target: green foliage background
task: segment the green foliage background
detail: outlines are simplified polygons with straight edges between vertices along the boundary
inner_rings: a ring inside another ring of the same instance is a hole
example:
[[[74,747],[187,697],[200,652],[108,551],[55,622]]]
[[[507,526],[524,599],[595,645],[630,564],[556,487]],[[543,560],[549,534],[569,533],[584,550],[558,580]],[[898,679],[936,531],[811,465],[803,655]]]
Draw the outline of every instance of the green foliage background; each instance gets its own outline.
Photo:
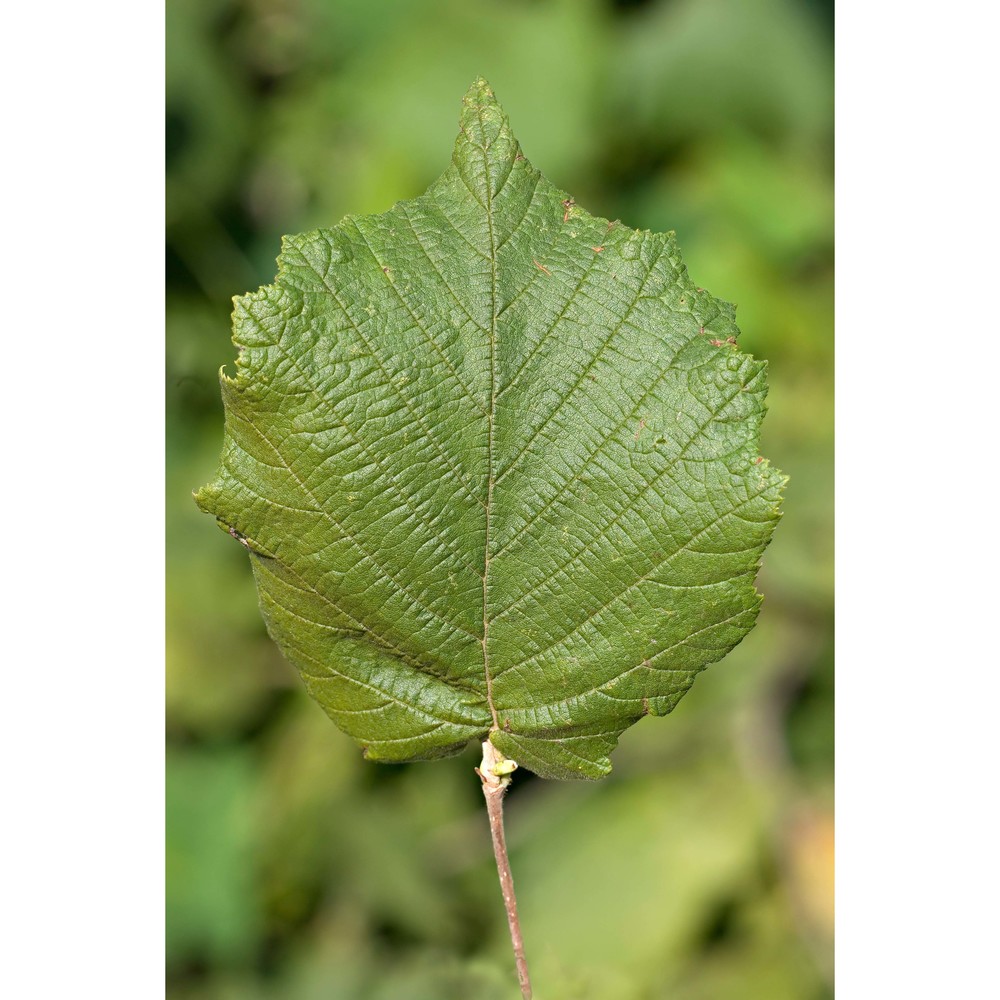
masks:
[[[644,719],[621,740],[611,777],[593,785],[517,778],[508,802],[508,837],[538,999],[811,1000],[830,996],[832,912],[832,15],[829,5],[795,0],[380,0],[168,0],[167,148],[168,712],[168,996],[196,1000],[428,1000],[509,997],[517,992],[473,756],[395,767],[367,763],[307,696],[264,633],[245,553],[196,510],[189,493],[215,470],[223,429],[216,370],[231,361],[230,297],[272,280],[280,236],[386,208],[423,191],[448,163],[462,94],[479,73],[491,80],[531,161],[587,209],[639,228],[674,229],[694,281],[738,305],[742,349],[770,361],[770,411],[763,429],[763,453],[791,477],[780,524],[757,585],[766,598],[757,629],[726,660],[708,669],[669,719]]]

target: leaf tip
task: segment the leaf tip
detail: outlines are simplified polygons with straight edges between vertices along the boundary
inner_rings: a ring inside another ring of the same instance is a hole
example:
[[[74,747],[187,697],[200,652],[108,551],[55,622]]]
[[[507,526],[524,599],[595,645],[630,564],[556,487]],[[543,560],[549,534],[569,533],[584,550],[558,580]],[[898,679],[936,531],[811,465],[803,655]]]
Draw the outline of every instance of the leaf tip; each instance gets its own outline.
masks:
[[[473,100],[479,103],[496,103],[495,94],[492,87],[484,77],[480,75],[475,78],[468,90],[466,96],[466,100]]]
[[[497,100],[495,92],[489,83],[482,77],[478,77],[471,85],[463,98],[460,120],[461,134],[467,135],[471,134],[480,139],[486,147],[506,125],[507,117]]]
[[[459,122],[459,132],[454,149],[452,160],[473,196],[484,206],[489,205],[511,174],[514,164],[525,160],[518,144],[511,131],[509,118],[500,105],[490,84],[479,76],[472,84],[463,99]]]

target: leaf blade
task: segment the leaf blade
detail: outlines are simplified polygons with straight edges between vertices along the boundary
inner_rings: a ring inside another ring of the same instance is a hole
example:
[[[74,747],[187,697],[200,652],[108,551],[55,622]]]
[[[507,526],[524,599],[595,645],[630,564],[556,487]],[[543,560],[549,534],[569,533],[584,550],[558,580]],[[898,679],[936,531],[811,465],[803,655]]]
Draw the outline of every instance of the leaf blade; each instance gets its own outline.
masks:
[[[488,734],[497,749],[546,777],[601,777],[620,733],[644,714],[667,714],[706,665],[726,654],[752,627],[759,604],[753,577],[776,520],[784,478],[757,457],[766,366],[736,351],[733,310],[691,283],[672,236],[638,232],[585,212],[526,161],[489,86],[480,79],[465,97],[452,164],[425,195],[382,214],[284,240],[276,283],[236,301],[234,340],[240,348],[236,379],[222,378],[228,425],[220,477],[196,497],[249,547],[268,629],[331,717],[376,759],[399,760],[454,752]]]

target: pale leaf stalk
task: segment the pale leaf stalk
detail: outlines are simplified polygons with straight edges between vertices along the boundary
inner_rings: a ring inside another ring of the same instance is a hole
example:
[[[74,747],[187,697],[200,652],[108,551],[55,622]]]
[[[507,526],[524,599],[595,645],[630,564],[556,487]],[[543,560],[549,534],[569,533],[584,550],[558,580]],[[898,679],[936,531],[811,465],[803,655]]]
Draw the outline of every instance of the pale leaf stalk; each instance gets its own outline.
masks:
[[[487,739],[483,744],[483,757],[481,767],[476,769],[481,780],[489,819],[494,852],[511,938],[522,997],[526,1000],[531,1000],[532,992],[517,909],[516,900],[504,833],[503,818],[503,798],[510,783],[510,775],[517,767],[516,762],[506,759]]]

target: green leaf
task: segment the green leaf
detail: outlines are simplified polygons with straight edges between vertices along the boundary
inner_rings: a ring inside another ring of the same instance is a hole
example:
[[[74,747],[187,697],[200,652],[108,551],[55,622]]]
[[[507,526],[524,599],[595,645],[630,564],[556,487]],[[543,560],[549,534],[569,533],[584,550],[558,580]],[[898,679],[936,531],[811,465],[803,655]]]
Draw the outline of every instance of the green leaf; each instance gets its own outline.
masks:
[[[425,195],[383,213],[285,239],[275,283],[236,300],[233,340],[240,350],[235,378],[221,376],[227,423],[220,474],[195,497],[249,552],[268,629],[328,715],[375,760],[398,761],[447,755],[486,737],[505,755],[545,777],[599,778],[611,770],[608,755],[625,729],[644,715],[671,711],[700,670],[723,656],[751,629],[761,600],[752,586],[760,556],[773,531],[784,477],[758,457],[758,430],[764,410],[765,365],[737,351],[733,308],[696,287],[687,276],[672,234],[642,233],[588,214],[526,161],[487,82],[478,79],[465,97],[451,165]]]

